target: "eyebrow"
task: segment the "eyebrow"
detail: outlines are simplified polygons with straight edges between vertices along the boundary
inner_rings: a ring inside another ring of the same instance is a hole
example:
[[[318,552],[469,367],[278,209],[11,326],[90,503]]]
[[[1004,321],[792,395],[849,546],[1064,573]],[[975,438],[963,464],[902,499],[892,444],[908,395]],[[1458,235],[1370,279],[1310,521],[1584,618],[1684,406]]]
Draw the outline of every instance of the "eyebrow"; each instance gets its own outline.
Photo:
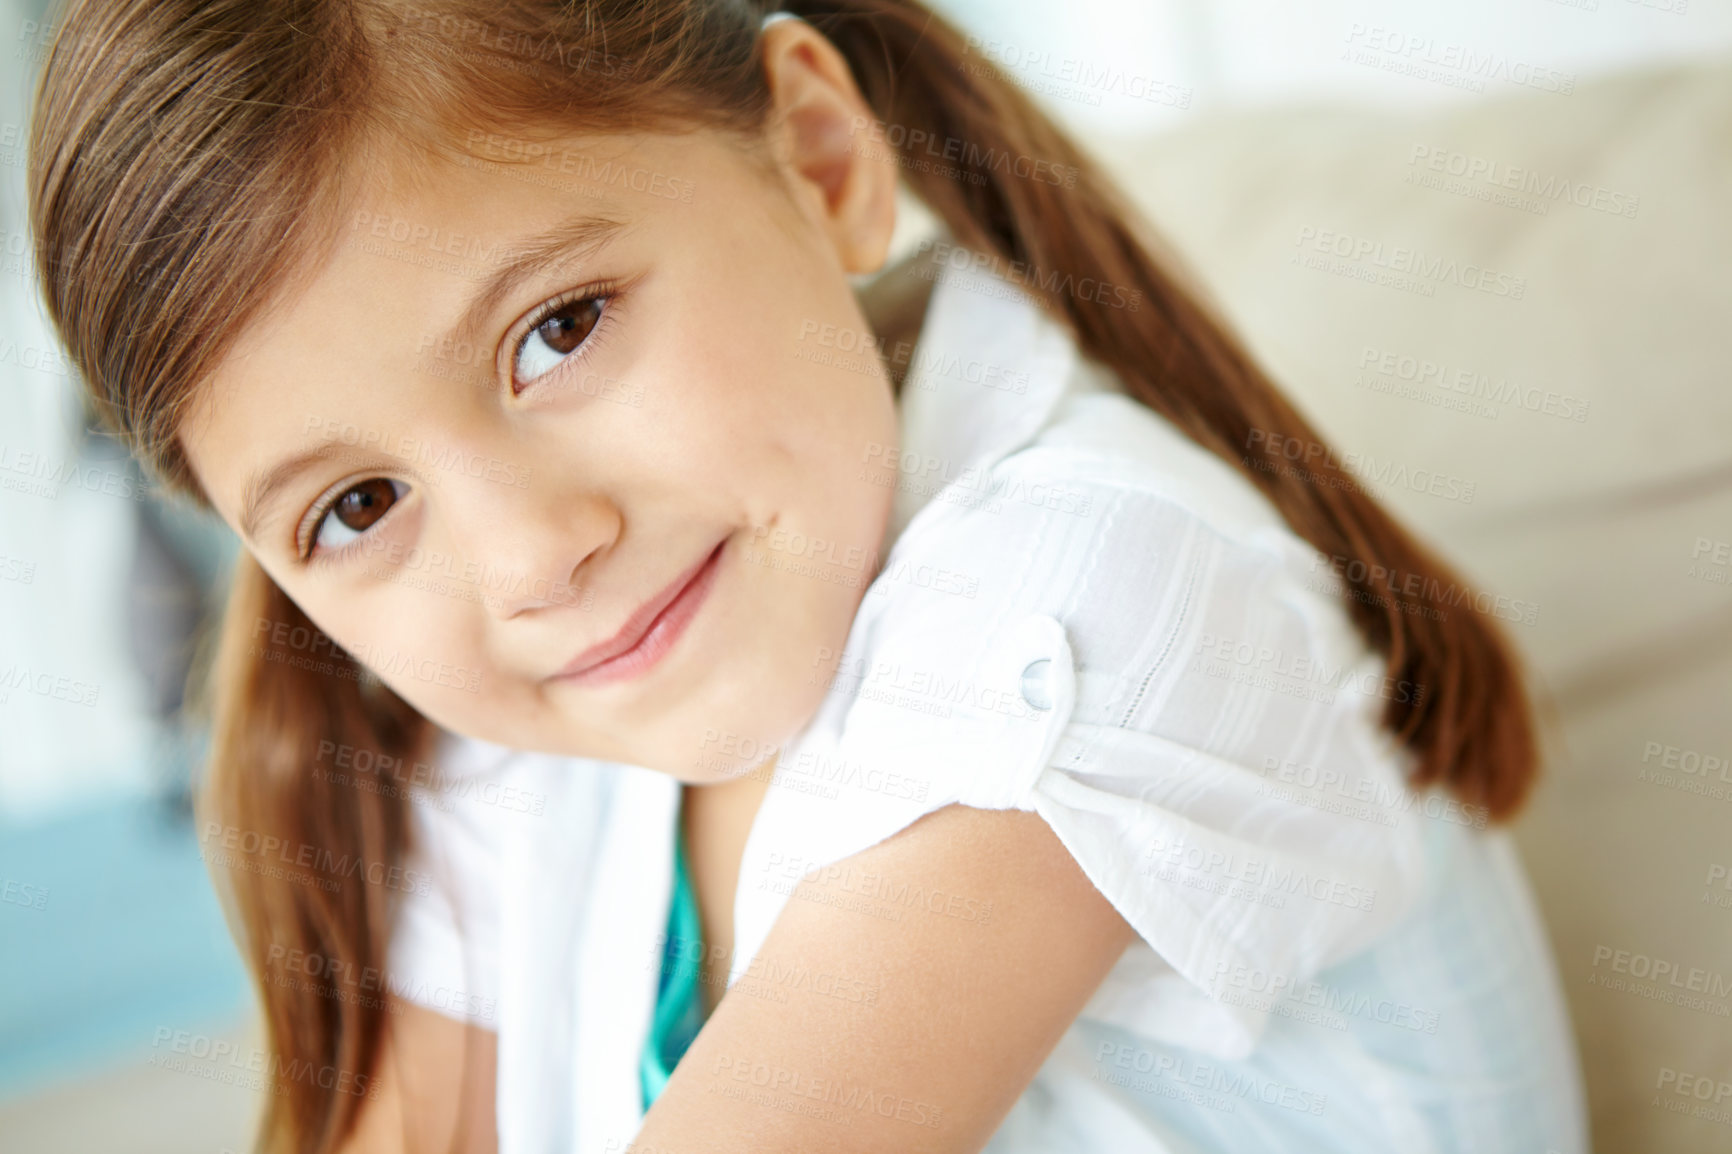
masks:
[[[239,523],[242,533],[248,540],[256,543],[259,530],[265,522],[265,514],[284,489],[312,466],[341,453],[349,447],[336,439],[314,448],[294,455],[269,468],[256,471],[249,478],[244,489]]]
[[[626,220],[588,215],[561,221],[530,240],[501,246],[510,256],[483,284],[446,336],[449,347],[478,343],[476,337],[482,325],[516,289],[539,274],[548,273],[570,261],[589,259],[628,227]],[[350,447],[335,441],[291,456],[271,467],[253,471],[244,487],[239,523],[243,536],[255,543],[268,511],[281,492],[308,469]]]
[[[446,337],[452,344],[473,343],[481,326],[510,294],[531,278],[554,270],[568,262],[589,259],[628,227],[627,221],[601,216],[584,216],[559,222],[529,241],[503,245],[501,251],[511,254],[504,264],[488,278]]]

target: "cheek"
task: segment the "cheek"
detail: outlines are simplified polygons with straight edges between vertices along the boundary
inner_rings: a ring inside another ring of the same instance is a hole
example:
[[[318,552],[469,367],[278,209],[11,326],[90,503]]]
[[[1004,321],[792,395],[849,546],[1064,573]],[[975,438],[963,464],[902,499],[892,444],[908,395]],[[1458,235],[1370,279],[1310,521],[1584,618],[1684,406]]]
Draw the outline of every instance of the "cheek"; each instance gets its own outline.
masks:
[[[709,255],[683,272],[672,302],[680,320],[657,343],[668,351],[668,374],[659,374],[682,400],[682,425],[703,447],[723,446],[721,457],[728,469],[742,475],[823,469],[836,461],[838,447],[852,453],[860,436],[871,429],[874,393],[889,405],[889,383],[879,374],[873,353],[858,348],[864,325],[847,282],[776,229],[767,228],[747,252]],[[850,333],[854,353],[837,357],[833,335],[827,347],[816,334]],[[729,285],[726,292],[713,292],[714,285]]]
[[[758,337],[755,343],[720,333],[688,331],[680,342],[662,351],[653,370],[652,404],[645,405],[631,451],[663,481],[677,477],[690,496],[729,496],[747,500],[785,490],[824,457],[821,399],[811,384],[792,379],[780,360],[787,353]]]
[[[460,599],[472,590],[442,573],[438,555],[427,555],[422,564],[394,567],[390,580],[368,579],[355,590],[323,599],[324,604],[309,607],[309,612],[352,657],[423,714],[442,725],[444,717],[474,710],[496,689],[498,677],[486,669],[469,622],[486,608]]]

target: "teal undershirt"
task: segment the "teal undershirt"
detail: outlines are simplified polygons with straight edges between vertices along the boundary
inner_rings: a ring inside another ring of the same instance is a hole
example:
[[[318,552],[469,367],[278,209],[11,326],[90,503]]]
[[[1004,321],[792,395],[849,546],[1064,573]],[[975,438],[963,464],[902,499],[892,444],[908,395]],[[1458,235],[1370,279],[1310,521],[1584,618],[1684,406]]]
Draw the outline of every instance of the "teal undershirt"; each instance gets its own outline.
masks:
[[[676,834],[674,881],[656,1003],[650,1037],[646,1041],[640,1060],[640,1079],[644,1111],[648,1111],[669,1080],[673,1070],[703,1025],[705,1015],[704,1002],[700,994],[701,926],[686,858],[683,829]]]

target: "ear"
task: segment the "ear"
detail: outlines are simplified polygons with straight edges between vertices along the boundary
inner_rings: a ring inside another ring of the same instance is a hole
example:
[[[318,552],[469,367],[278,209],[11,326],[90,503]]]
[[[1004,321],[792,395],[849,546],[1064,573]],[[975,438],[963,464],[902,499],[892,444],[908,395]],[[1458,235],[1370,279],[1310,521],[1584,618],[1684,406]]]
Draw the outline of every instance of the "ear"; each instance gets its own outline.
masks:
[[[876,272],[885,262],[894,228],[898,174],[897,153],[887,145],[874,142],[876,118],[857,87],[846,60],[826,38],[802,19],[774,22],[762,32],[763,65],[771,95],[770,130],[775,157],[791,183],[798,203],[833,243],[847,273]]]

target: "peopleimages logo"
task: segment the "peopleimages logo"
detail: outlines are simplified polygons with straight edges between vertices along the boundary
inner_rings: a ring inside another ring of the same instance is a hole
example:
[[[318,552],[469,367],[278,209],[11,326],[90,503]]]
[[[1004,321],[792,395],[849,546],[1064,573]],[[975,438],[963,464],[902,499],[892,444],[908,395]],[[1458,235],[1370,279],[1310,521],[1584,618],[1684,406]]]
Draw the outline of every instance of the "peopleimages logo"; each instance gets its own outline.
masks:
[[[76,488],[126,500],[145,500],[150,494],[150,485],[126,471],[110,469],[100,464],[59,457],[37,450],[20,450],[0,443],[0,489],[55,500],[66,490]]]
[[[812,1116],[846,1125],[856,1116],[866,1114],[933,1129],[941,1125],[943,1112],[939,1106],[900,1094],[817,1076],[742,1056],[717,1055],[710,1075],[714,1084],[724,1079],[748,1085],[764,1095],[760,1104],[799,1113],[809,1113],[810,1109],[795,1109],[811,1102],[822,1106]],[[740,1090],[724,1085],[713,1085],[710,1092],[739,1098]]]
[[[1457,178],[1467,186],[1484,185],[1487,195],[1507,190],[1520,195],[1512,198],[1515,207],[1523,207],[1519,197],[1531,198],[1538,208],[1538,215],[1544,215],[1549,204],[1561,202],[1609,215],[1633,219],[1638,215],[1640,197],[1580,180],[1575,181],[1550,173],[1542,175],[1534,169],[1438,146],[1419,144],[1412,147],[1408,161],[1410,184],[1421,171]]]
[[[93,708],[98,702],[100,686],[67,676],[30,668],[22,665],[0,667],[0,704],[7,702],[13,692],[19,692]]]
[[[1561,95],[1574,93],[1575,75],[1494,51],[1391,28],[1355,22],[1348,28],[1343,60],[1477,92],[1485,92],[1485,81],[1496,80]]]
[[[350,854],[208,819],[203,830],[201,853],[217,868],[237,868],[257,873],[282,869],[310,871],[297,880],[311,880],[328,892],[335,892],[341,879],[349,878],[407,893],[426,894],[431,890],[431,877],[425,871]]]
[[[1034,263],[1018,260],[1004,261],[995,254],[972,250],[948,241],[926,239],[917,244],[917,255],[930,255],[938,268],[960,273],[971,271],[989,270],[1008,285],[1127,311],[1139,311],[1142,303],[1143,291],[1093,277],[1040,266]]]
[[[1344,688],[1404,704],[1419,705],[1426,697],[1425,687],[1404,679],[1398,680],[1346,661],[1332,666],[1327,660],[1308,653],[1286,651],[1240,639],[1203,632],[1194,647],[1193,656],[1203,661],[1200,672],[1219,677],[1222,671],[1233,667],[1296,685],[1307,685],[1328,691]]]
[[[1096,1068],[1090,1077],[1147,1093],[1161,1093],[1160,1087],[1148,1083],[1137,1085],[1127,1079],[1130,1073],[1149,1075],[1152,1083],[1168,1080],[1187,1089],[1209,1095],[1209,1099],[1195,1103],[1231,1112],[1238,1102],[1249,1102],[1320,1116],[1326,1108],[1328,1095],[1276,1081],[1251,1072],[1237,1071],[1224,1064],[1202,1062],[1180,1055],[1162,1053],[1108,1040],[1098,1044],[1095,1055]]]
[[[1189,109],[1194,93],[1190,87],[1160,80],[1147,74],[1130,72],[1103,62],[1057,55],[1047,48],[1029,48],[998,40],[987,40],[971,35],[966,40],[966,53],[977,54],[1014,76],[1026,87],[1044,94],[1100,107],[1104,94],[1180,109]],[[977,65],[963,64],[963,71],[970,75],[982,75],[987,70]]]
[[[942,136],[921,127],[882,122],[870,117],[856,116],[852,124],[853,135],[863,135],[870,144],[888,146],[904,157],[920,154],[930,160],[962,166],[963,171],[974,173],[990,172],[1001,177],[1015,177],[1039,183],[1074,189],[1081,173],[1078,167],[1007,151],[954,136]]]
[[[37,910],[45,909],[51,891],[44,887],[9,879],[0,880],[0,902]]]
[[[1307,797],[1314,792],[1371,807],[1378,824],[1394,825],[1400,816],[1415,811],[1428,818],[1479,829],[1486,828],[1489,812],[1485,807],[1463,802],[1447,794],[1415,791],[1399,781],[1385,781],[1373,777],[1351,776],[1336,767],[1319,767],[1270,755],[1263,758],[1262,776],[1295,788],[1287,799],[1299,804],[1315,803],[1318,799]]]
[[[1464,606],[1475,613],[1532,626],[1537,620],[1538,605],[1452,581],[1446,583],[1433,575],[1403,571],[1337,554],[1317,553],[1310,572],[1322,579],[1306,585],[1382,607],[1388,606],[1413,612],[1424,610],[1426,615],[1438,620],[1448,619],[1445,610]],[[1379,589],[1395,596],[1394,600],[1372,595]]]
[[[1214,892],[1230,893],[1232,883],[1240,883],[1244,890],[1230,896],[1282,899],[1258,901],[1274,908],[1284,908],[1286,896],[1302,897],[1363,912],[1374,911],[1377,888],[1357,884],[1354,880],[1317,874],[1286,862],[1243,855],[1179,837],[1168,839],[1157,836],[1150,840],[1143,856],[1146,860],[1139,873],[1166,881],[1211,877],[1228,884],[1221,887],[1193,886]]]
[[[1382,240],[1303,225],[1297,234],[1295,262],[1381,283],[1380,276],[1396,278],[1387,282],[1397,288],[1408,282],[1425,291],[1420,295],[1432,295],[1435,283],[1446,283],[1512,300],[1524,299],[1527,279],[1513,274],[1400,245],[1386,247]],[[1302,259],[1308,251],[1339,261],[1342,267],[1314,265]]]
[[[1259,471],[1281,473],[1310,483],[1339,488],[1353,488],[1356,481],[1403,489],[1461,503],[1471,503],[1476,495],[1477,483],[1457,476],[1353,451],[1340,453],[1324,443],[1254,428],[1247,434],[1246,449],[1261,455],[1241,458],[1246,466]]]
[[[359,1097],[378,1098],[379,1092],[365,1073],[331,1065],[318,1066],[303,1059],[285,1060],[282,1056],[256,1047],[241,1048],[229,1040],[167,1027],[156,1028],[148,1064],[157,1068],[273,1094],[283,1094],[292,1082]]]
[[[1414,385],[1424,391],[1456,395],[1468,402],[1482,401],[1491,406],[1514,406],[1533,413],[1579,423],[1587,420],[1590,407],[1588,400],[1570,394],[1523,385],[1468,368],[1455,368],[1441,361],[1382,349],[1366,344],[1357,363],[1363,374]],[[1392,391],[1387,387],[1373,386],[1378,391]],[[1486,414],[1495,418],[1496,412]]]
[[[641,193],[656,198],[691,204],[694,199],[696,185],[690,180],[637,166],[624,165],[611,157],[601,157],[556,147],[548,143],[505,137],[475,129],[468,133],[465,156],[478,165],[540,168],[545,172],[574,177],[590,186],[598,186]]]
[[[1723,1017],[1732,1013],[1725,1000],[1732,996],[1732,979],[1725,973],[1598,943],[1594,948],[1588,984],[1630,993]]]
[[[363,429],[351,423],[311,416],[306,419],[304,433],[317,436],[327,442],[392,457],[432,475],[449,472],[520,488],[528,488],[533,470],[515,463],[466,451],[459,447],[374,429]]]

